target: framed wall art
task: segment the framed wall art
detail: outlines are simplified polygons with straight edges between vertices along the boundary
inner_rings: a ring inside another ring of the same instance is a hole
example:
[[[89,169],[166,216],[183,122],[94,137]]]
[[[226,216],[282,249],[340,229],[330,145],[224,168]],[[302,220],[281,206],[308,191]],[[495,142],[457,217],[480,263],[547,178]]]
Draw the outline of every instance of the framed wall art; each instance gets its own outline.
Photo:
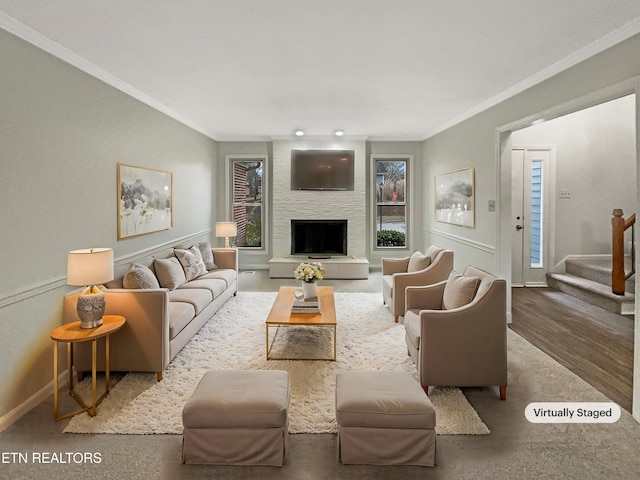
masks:
[[[435,176],[435,217],[437,221],[473,228],[475,227],[475,220],[474,209],[475,199],[474,168],[465,168]]]
[[[118,163],[117,179],[118,203],[118,240],[146,234],[172,228],[173,224],[172,193],[172,172],[157,170]]]

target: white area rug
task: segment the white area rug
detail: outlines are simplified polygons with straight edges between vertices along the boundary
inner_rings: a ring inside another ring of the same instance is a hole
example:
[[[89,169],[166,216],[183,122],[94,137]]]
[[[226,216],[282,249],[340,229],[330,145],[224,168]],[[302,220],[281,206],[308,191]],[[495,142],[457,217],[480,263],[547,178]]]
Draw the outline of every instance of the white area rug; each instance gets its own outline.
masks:
[[[395,324],[387,308],[382,305],[381,295],[372,293],[336,293],[337,331],[337,361],[312,361],[266,360],[265,339],[265,319],[277,294],[269,292],[242,292],[229,300],[178,355],[166,369],[161,382],[157,382],[155,374],[128,373],[112,388],[110,394],[99,407],[95,418],[84,414],[73,417],[64,431],[70,433],[155,434],[182,434],[181,412],[204,373],[213,369],[287,370],[290,375],[290,433],[335,433],[335,377],[338,372],[381,370],[406,371],[416,375],[416,370],[406,350],[403,324]],[[436,409],[437,433],[479,435],[490,432],[458,388],[434,388],[430,397]],[[330,329],[313,328],[284,328],[278,333],[272,354],[281,349],[289,356],[332,356],[332,334]],[[89,400],[90,377],[78,385],[78,391]]]

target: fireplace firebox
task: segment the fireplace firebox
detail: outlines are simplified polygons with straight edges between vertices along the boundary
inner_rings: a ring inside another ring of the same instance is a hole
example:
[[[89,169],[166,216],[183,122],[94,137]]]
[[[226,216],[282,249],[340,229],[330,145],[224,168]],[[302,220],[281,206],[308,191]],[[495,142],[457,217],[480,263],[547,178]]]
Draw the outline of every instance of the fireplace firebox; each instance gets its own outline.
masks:
[[[333,256],[347,256],[347,220],[295,220],[291,219],[291,255],[306,255],[310,258],[327,258]]]

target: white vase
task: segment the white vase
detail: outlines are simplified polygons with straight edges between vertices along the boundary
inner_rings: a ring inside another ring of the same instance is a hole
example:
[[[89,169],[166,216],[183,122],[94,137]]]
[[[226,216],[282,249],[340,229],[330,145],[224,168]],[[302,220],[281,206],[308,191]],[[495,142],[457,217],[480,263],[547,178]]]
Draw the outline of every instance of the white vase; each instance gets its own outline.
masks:
[[[313,299],[317,297],[317,286],[316,282],[307,282],[303,281],[302,283],[303,289],[303,296],[304,300],[309,300]]]

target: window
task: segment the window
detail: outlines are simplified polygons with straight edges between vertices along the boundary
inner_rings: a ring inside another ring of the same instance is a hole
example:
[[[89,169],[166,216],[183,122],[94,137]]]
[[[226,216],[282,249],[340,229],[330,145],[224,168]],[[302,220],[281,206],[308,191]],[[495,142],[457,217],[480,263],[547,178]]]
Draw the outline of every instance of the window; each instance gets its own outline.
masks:
[[[237,226],[236,247],[262,248],[264,244],[264,230],[263,185],[264,159],[260,158],[242,159],[238,156],[229,156],[232,187],[232,218]]]
[[[531,243],[530,266],[533,268],[543,266],[542,250],[543,251],[542,237],[543,222],[542,224],[543,204],[543,165],[541,160],[532,160],[531,165],[531,219],[530,217]]]
[[[376,248],[407,247],[407,240],[406,236],[408,229],[407,221],[408,177],[408,158],[394,158],[383,156],[374,156],[375,187],[375,231],[376,237],[375,242]]]

